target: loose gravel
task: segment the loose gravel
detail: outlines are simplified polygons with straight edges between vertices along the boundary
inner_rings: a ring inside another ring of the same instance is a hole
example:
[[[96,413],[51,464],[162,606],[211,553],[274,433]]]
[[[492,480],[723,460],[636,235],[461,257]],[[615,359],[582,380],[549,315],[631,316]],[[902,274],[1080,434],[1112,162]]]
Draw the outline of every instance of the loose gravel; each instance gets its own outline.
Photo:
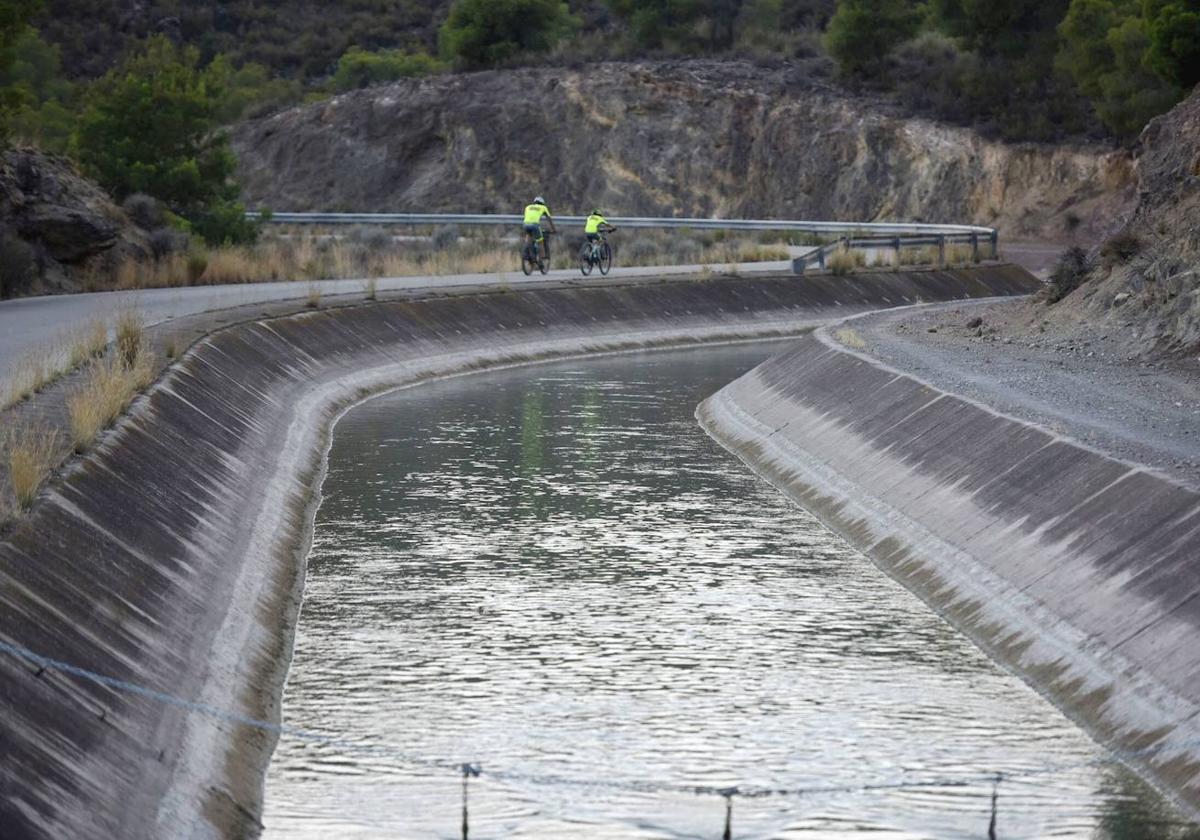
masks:
[[[844,343],[850,333],[863,351],[942,390],[970,398],[1117,457],[1158,470],[1200,491],[1200,359],[1141,361],[1128,358],[1119,336],[1101,330],[1032,336],[1012,327],[1028,309],[1027,301],[990,301],[942,304],[877,313],[852,321],[848,330],[834,331]]]

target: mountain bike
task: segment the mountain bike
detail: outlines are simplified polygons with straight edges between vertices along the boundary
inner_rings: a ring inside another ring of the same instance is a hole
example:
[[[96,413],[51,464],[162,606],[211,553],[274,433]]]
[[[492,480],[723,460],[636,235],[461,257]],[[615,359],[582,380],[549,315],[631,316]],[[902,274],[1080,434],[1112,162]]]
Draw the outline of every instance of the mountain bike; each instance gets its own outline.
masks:
[[[541,256],[537,241],[531,240],[522,247],[521,266],[523,273],[527,276],[531,275],[535,266],[544,276],[548,272],[550,265],[550,232],[544,232],[543,237],[545,256]]]
[[[579,263],[582,274],[586,276],[591,274],[592,268],[598,266],[602,275],[607,275],[611,268],[612,262],[612,250],[606,236],[602,235],[598,241],[586,240],[582,243],[579,254]]]

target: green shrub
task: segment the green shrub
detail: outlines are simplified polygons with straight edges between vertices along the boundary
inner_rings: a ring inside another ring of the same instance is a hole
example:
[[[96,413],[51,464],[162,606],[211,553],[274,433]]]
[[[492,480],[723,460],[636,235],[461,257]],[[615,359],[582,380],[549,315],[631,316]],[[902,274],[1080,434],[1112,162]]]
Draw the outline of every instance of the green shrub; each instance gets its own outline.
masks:
[[[403,78],[430,75],[446,69],[444,63],[429,55],[422,53],[410,53],[403,50],[385,50],[377,52],[368,52],[355,46],[346,51],[339,59],[337,69],[331,81],[334,90],[346,91]]]
[[[892,50],[915,35],[920,25],[920,12],[915,5],[904,0],[839,0],[837,10],[830,21],[825,40],[827,48],[845,76],[860,79],[876,79],[881,75]]]
[[[577,26],[577,21],[570,14],[567,4],[561,0],[455,0],[448,17],[439,32],[439,43],[443,56],[456,61],[466,68],[481,68],[499,65],[529,53],[546,52],[560,39]]]

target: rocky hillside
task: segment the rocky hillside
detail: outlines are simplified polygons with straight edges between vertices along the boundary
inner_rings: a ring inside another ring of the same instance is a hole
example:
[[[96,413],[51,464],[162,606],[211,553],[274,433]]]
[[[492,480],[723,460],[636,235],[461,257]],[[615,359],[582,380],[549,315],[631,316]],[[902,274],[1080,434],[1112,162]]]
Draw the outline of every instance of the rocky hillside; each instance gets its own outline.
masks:
[[[661,214],[883,220],[971,221],[1000,226],[1006,235],[1061,239],[1069,233],[1092,242],[1106,235],[1134,202],[1129,156],[1100,147],[1015,145],[985,140],[973,131],[891,114],[883,103],[852,99],[797,69],[766,70],[745,62],[596,64],[578,70],[532,69],[434,77],[360,91],[239,126],[234,134],[244,192],[249,201],[278,210],[447,211],[514,211],[538,191],[560,212],[581,211],[596,203],[614,214]]]
[[[1055,317],[1106,323],[1125,330],[1136,350],[1146,353],[1195,356],[1200,350],[1200,87],[1167,114],[1152,121],[1142,134],[1137,152],[1136,170],[1139,199],[1130,224],[1093,256],[1094,266],[1079,288],[1055,307],[1066,311]]]
[[[12,150],[0,153],[0,298],[43,292],[79,290],[85,272],[103,263],[114,264],[130,256],[146,255],[146,233],[136,226],[99,186],[79,174],[67,158],[26,150]]]

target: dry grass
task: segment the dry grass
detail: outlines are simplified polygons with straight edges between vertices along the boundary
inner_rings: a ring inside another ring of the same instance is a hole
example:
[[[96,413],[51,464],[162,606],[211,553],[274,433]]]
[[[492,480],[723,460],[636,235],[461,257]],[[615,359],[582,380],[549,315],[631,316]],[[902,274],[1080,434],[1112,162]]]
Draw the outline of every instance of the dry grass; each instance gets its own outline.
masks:
[[[54,362],[54,352],[48,346],[31,351],[20,358],[8,373],[8,378],[4,394],[4,407],[24,400],[39,392],[60,374]]]
[[[106,322],[102,319],[97,318],[90,321],[71,332],[67,336],[67,345],[69,349],[69,362],[71,370],[87,362],[102,355],[105,351],[108,340],[108,327]]]
[[[835,333],[835,336],[839,342],[848,347],[858,350],[865,349],[866,344],[862,337],[854,329],[847,327],[838,329]]]
[[[141,315],[135,309],[123,309],[117,313],[115,328],[115,346],[118,356],[125,366],[131,368],[135,366],[144,349],[144,327]]]
[[[315,285],[310,285],[307,293],[306,302],[307,309],[318,309],[320,305],[321,295],[320,289]]]
[[[378,285],[377,278],[371,277],[364,282],[364,293],[367,299],[373,301],[377,299]]]
[[[120,416],[138,393],[152,381],[154,373],[153,363],[148,353],[139,345],[131,364],[127,364],[125,354],[119,350],[93,362],[87,368],[84,382],[66,398],[72,445],[77,453],[85,451],[100,433]]]
[[[265,239],[254,247],[223,247],[172,255],[156,260],[127,262],[118,267],[107,280],[99,275],[90,279],[88,287],[125,289],[257,282],[459,274],[489,274],[518,270],[518,243],[515,237],[501,238],[492,233],[421,239],[396,239],[382,231],[371,230],[337,238],[312,236],[311,232]],[[617,259],[625,265],[706,264],[785,260],[790,257],[785,243],[754,238],[740,239],[716,231],[686,232],[638,230],[625,236],[631,250],[627,259]],[[573,233],[553,239],[552,267],[573,268],[579,238]]]
[[[28,509],[56,462],[58,438],[58,432],[37,427],[29,427],[12,434],[5,445],[7,460],[9,484],[18,509]]]
[[[834,275],[845,275],[853,272],[857,269],[866,265],[866,255],[860,251],[842,249],[828,256],[826,262],[828,268]]]

